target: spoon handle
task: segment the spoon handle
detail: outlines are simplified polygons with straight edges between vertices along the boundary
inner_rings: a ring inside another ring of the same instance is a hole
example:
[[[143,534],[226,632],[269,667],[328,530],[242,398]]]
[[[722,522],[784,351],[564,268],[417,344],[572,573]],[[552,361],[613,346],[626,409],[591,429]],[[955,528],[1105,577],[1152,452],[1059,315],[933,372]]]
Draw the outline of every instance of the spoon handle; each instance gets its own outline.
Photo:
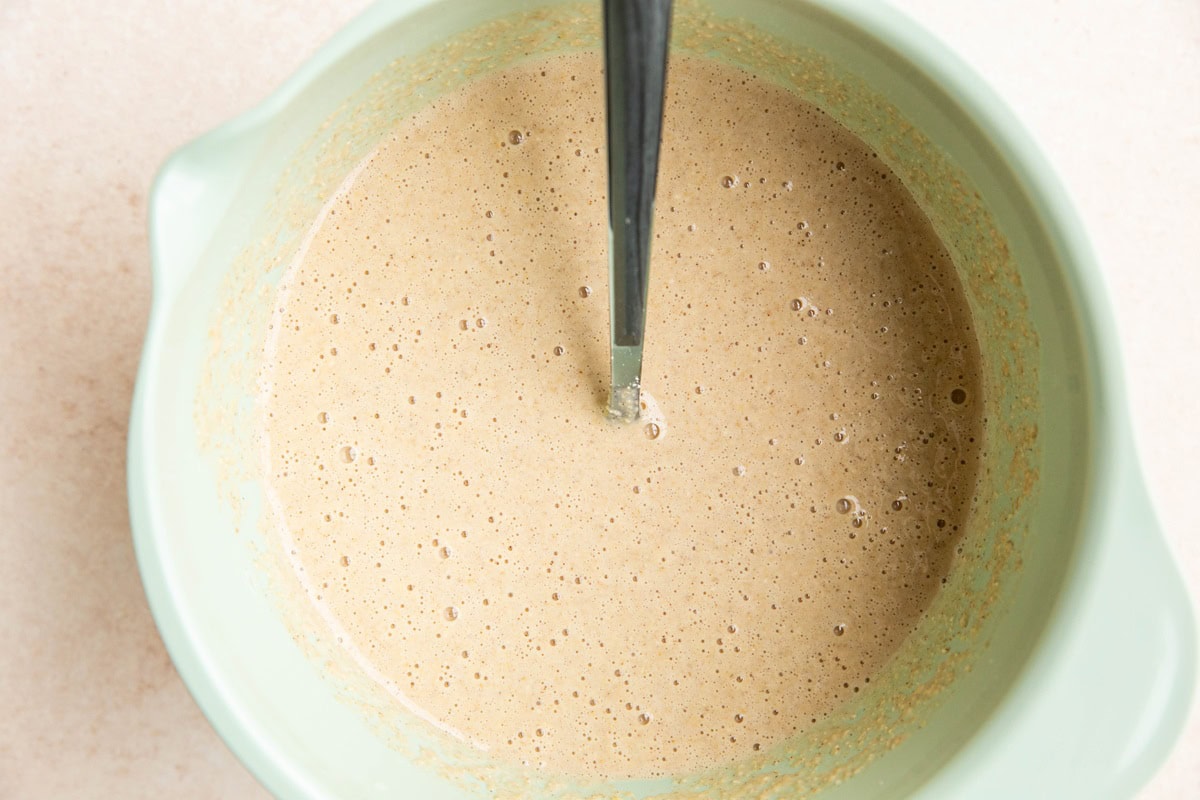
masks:
[[[610,239],[610,309],[613,394],[609,411],[619,417],[636,418],[639,410],[640,378],[644,336],[653,208],[659,157],[672,0],[604,0],[604,18],[608,151],[608,188]]]

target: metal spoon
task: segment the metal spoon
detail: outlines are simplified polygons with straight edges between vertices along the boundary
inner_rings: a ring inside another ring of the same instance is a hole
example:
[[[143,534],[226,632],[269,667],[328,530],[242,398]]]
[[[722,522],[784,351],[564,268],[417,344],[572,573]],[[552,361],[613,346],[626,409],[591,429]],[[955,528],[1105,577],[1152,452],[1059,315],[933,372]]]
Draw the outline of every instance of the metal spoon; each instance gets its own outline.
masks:
[[[610,232],[609,269],[611,348],[611,391],[608,412],[612,418],[634,422],[641,412],[640,392],[653,209],[659,156],[672,0],[604,0],[604,18],[608,151],[608,188]]]

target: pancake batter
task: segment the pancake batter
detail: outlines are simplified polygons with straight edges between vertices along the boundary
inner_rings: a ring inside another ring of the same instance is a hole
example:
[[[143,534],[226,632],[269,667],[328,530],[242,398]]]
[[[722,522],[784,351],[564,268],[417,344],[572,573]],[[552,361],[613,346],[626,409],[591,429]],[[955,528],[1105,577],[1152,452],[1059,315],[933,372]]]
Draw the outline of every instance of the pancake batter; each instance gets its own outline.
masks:
[[[789,738],[859,692],[913,628],[950,566],[974,493],[982,430],[978,347],[952,261],[912,198],[872,151],[810,104],[728,66],[682,57],[671,61],[652,265],[642,421],[632,427],[606,420],[608,310],[603,90],[597,53],[541,59],[476,81],[401,123],[326,209],[305,251],[282,281],[270,337],[263,421],[269,484],[292,561],[312,596],[391,690],[428,720],[498,756],[564,774],[595,777],[673,775],[736,759]]]

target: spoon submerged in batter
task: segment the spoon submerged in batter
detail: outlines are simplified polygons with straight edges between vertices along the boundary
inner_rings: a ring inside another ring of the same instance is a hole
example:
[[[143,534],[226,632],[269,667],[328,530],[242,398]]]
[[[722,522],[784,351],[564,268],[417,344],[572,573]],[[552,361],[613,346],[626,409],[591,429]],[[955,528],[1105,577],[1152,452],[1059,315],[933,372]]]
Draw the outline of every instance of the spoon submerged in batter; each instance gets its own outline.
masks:
[[[604,0],[604,42],[606,75],[609,227],[610,231],[609,262],[611,361],[611,390],[608,411],[610,417],[630,423],[640,416],[640,393],[653,207],[659,159],[671,10],[671,0]]]

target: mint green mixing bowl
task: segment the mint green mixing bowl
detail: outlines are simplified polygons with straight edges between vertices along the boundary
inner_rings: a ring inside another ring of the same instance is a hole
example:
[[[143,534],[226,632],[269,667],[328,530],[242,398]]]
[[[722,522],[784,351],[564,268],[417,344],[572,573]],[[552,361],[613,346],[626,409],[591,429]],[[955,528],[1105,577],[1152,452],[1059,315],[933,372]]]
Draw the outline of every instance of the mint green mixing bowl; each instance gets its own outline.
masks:
[[[1164,544],[1134,451],[1114,325],[1102,278],[1080,224],[1047,163],[994,94],[940,44],[886,5],[869,0],[719,0],[706,7],[710,22],[732,12],[771,36],[740,38],[711,25],[679,46],[787,74],[781,47],[808,54],[789,78],[874,146],[908,183],[936,223],[968,228],[983,217],[994,237],[943,234],[963,263],[1000,265],[994,274],[965,276],[989,361],[992,469],[984,480],[1029,479],[990,520],[1001,533],[966,555],[945,595],[961,591],[987,596],[992,613],[962,614],[961,629],[929,654],[929,675],[938,701],[914,700],[885,747],[852,729],[865,715],[844,717],[848,732],[807,764],[829,778],[810,785],[820,798],[1129,798],[1161,762],[1186,717],[1195,676],[1195,626],[1182,580]],[[151,198],[154,305],[133,405],[129,450],[129,492],[135,545],[150,606],[175,664],[200,706],[233,751],[278,796],[293,798],[461,798],[480,794],[415,761],[341,696],[282,614],[267,580],[252,474],[234,465],[252,415],[253,351],[265,332],[247,310],[270,304],[270,279],[349,165],[370,150],[387,120],[498,61],[484,46],[440,53],[445,70],[420,54],[470,27],[545,3],[495,0],[468,3],[392,0],[373,7],[339,34],[262,105],[178,151],[162,169]],[[519,26],[498,27],[496,42],[519,35],[538,53],[594,44],[594,35],[566,36],[528,13]],[[1008,417],[1027,419],[1028,443],[996,434]],[[262,282],[239,285],[229,277],[259,259]],[[786,796],[797,784],[756,783],[755,797]],[[662,782],[622,785],[631,796],[650,796],[664,789]],[[1005,477],[1006,465],[1028,461],[1029,472]],[[908,648],[916,653],[939,638],[930,635]],[[701,11],[685,3],[676,22]],[[222,363],[213,353],[247,353]],[[392,85],[372,77],[392,70]],[[322,157],[303,167],[307,152]]]

